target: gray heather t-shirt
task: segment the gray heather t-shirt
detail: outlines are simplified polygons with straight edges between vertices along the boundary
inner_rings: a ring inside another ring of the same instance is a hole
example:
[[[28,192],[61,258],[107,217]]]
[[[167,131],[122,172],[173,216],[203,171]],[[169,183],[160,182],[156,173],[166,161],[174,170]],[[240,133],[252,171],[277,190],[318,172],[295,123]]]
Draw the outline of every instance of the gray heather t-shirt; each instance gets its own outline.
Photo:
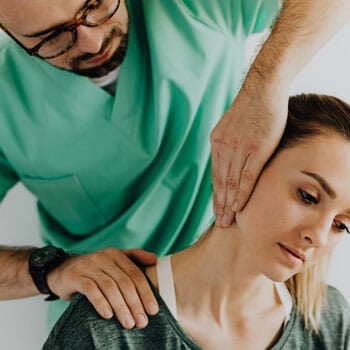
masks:
[[[56,350],[60,349],[71,350],[77,349],[82,350],[94,349],[113,350],[154,350],[158,349],[167,350],[197,350],[201,349],[184,331],[173,317],[157,291],[152,287],[160,305],[160,310],[157,315],[150,317],[149,324],[145,329],[137,329],[127,330],[122,327],[116,318],[105,320],[100,317],[86,298],[81,295],[76,295],[69,307],[52,330],[42,350]],[[350,350],[350,309],[344,297],[334,287],[328,287],[328,307],[324,309],[320,329],[319,336],[305,329],[302,320],[297,314],[294,307],[291,313],[290,318],[280,338],[271,350],[295,350],[299,349],[310,350]]]

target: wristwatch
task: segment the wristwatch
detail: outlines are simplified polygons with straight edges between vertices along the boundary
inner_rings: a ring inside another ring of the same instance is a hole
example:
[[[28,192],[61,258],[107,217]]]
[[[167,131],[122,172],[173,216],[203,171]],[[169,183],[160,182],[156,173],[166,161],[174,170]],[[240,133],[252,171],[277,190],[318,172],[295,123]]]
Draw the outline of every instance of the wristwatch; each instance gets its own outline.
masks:
[[[29,272],[35,285],[41,294],[50,294],[45,300],[50,301],[58,299],[59,297],[51,291],[48,285],[47,280],[47,276],[49,272],[50,272],[63,263],[69,256],[63,249],[52,246],[46,246],[42,248],[38,248],[33,250],[29,257]]]

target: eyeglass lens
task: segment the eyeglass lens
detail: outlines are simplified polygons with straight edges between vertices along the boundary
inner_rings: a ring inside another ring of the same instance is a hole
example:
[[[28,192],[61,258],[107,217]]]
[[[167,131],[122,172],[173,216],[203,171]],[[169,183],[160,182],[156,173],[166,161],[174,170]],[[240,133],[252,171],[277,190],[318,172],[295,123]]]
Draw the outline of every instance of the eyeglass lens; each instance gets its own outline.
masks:
[[[59,31],[55,36],[55,34],[42,44],[38,50],[37,54],[44,58],[50,58],[55,57],[63,53],[69,49],[74,43],[76,39],[76,29],[69,28]],[[119,1],[113,0],[95,0],[90,3],[87,8],[83,19],[82,24],[88,26],[97,26],[103,23],[110,18],[119,6]]]

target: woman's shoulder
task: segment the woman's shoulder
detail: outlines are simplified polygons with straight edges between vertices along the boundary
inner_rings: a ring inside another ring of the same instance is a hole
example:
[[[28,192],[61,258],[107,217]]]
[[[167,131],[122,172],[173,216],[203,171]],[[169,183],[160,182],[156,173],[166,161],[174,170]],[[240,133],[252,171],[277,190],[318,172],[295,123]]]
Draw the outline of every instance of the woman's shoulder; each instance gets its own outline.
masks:
[[[121,324],[114,319],[113,322],[109,322],[109,320],[105,320],[98,314],[85,296],[77,293],[73,297],[68,307],[52,329],[42,350],[70,348],[90,348],[84,343],[94,338],[94,334],[99,332],[100,328],[107,330],[109,330],[112,326],[115,330],[122,331]]]
[[[322,311],[319,327],[319,335],[313,332],[312,336],[315,340],[315,344],[322,344],[323,348],[330,349],[348,350],[350,347],[350,310],[349,305],[345,298],[339,290],[332,286],[327,286],[327,292],[324,305]]]
[[[327,288],[327,293],[324,306],[323,308],[320,326],[321,332],[325,332],[329,333],[332,331],[338,332],[338,333],[342,330],[346,330],[350,336],[350,309],[349,305],[347,301],[341,292],[336,288],[332,286],[328,285]]]
[[[179,327],[155,289],[152,287],[159,304],[159,312],[153,316],[149,316],[149,323],[147,327],[143,329],[134,328],[132,329],[124,329],[116,317],[106,320],[99,315],[86,297],[80,294],[75,295],[67,309],[55,325],[42,349],[47,350],[75,349],[108,350],[130,349],[135,350],[152,350],[161,347],[165,349],[198,349],[179,329]]]
[[[344,296],[337,288],[331,285],[327,285],[327,302],[332,304],[337,304],[345,306],[349,309],[349,305]]]
[[[350,350],[350,309],[348,303],[339,290],[332,286],[327,286],[325,299],[320,320],[318,332],[312,330],[305,327],[303,317],[298,313],[294,307],[291,319],[287,325],[286,329],[280,340],[273,349],[284,350],[306,349],[311,350],[327,349]]]

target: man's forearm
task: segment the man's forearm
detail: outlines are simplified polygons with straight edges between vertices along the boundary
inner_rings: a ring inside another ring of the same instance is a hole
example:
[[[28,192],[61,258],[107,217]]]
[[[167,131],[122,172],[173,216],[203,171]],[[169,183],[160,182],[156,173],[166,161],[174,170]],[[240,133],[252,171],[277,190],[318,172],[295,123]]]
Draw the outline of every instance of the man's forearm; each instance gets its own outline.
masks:
[[[16,248],[0,246],[0,299],[13,299],[36,295],[39,294],[34,284],[28,271],[28,259],[33,248],[26,247],[20,248]]]
[[[280,15],[275,24],[271,34],[262,47],[253,64],[248,76],[261,80],[266,84],[270,82],[274,84],[278,82],[285,85],[288,89],[295,77],[300,71],[311,59],[350,19],[350,0],[288,0],[284,2]]]

